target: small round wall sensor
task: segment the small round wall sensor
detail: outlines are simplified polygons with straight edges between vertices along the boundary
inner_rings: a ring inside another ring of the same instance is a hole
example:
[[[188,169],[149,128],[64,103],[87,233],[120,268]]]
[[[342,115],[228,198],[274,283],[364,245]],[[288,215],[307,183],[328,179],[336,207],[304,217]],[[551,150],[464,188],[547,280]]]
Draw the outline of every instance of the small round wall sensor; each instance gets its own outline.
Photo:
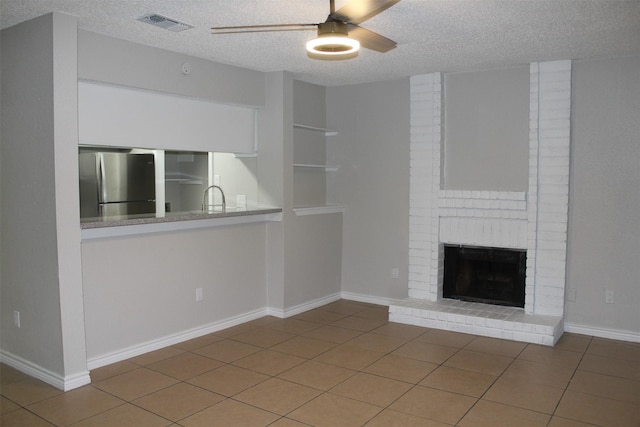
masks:
[[[191,74],[192,68],[190,63],[186,62],[182,64],[181,69],[182,73],[186,75],[187,75]]]

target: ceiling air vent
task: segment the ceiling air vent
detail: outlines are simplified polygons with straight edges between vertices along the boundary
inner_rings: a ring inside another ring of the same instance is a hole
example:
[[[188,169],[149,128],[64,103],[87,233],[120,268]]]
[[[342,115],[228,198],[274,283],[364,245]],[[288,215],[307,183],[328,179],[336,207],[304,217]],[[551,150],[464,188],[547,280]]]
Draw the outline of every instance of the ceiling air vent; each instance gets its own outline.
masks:
[[[177,32],[183,31],[188,29],[193,28],[193,26],[156,14],[149,14],[138,18],[139,21],[172,31]]]

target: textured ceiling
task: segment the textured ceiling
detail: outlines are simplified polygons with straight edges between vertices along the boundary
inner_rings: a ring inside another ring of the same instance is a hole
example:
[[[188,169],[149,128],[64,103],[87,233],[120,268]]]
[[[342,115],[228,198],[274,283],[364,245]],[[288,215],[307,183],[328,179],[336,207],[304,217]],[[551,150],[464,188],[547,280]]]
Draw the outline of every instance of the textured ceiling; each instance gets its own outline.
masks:
[[[63,12],[77,17],[79,28],[143,44],[162,48],[211,60],[262,71],[288,70],[299,80],[330,86],[394,79],[436,71],[452,72],[506,67],[547,60],[600,58],[640,54],[640,0],[621,1],[607,0],[403,0],[379,15],[365,22],[363,26],[397,41],[397,48],[384,54],[363,49],[357,58],[344,61],[319,61],[306,57],[304,43],[315,35],[314,31],[220,35],[211,35],[210,26],[288,23],[313,23],[325,21],[330,1],[323,0],[0,0],[0,26],[4,28],[52,11]],[[194,29],[176,33],[141,23],[135,19],[151,11],[192,25]],[[347,0],[335,0],[339,9]]]

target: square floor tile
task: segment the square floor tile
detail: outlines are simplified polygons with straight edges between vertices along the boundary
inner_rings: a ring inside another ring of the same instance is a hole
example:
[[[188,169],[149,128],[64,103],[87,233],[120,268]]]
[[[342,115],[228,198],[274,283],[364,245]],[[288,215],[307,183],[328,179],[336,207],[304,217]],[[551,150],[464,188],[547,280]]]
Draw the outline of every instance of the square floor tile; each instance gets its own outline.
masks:
[[[34,414],[22,408],[0,415],[0,425],[4,427],[51,427],[55,425],[46,421]]]
[[[476,403],[477,399],[462,395],[415,385],[413,388],[401,397],[388,408],[412,415],[454,425],[463,417],[472,406]]]
[[[260,347],[267,348],[287,340],[295,336],[293,334],[266,327],[263,327],[253,330],[234,336],[233,340]]]
[[[370,350],[386,353],[388,353],[407,343],[409,339],[369,333],[366,333],[353,339],[349,343],[349,345],[353,345]]]
[[[194,353],[224,362],[229,363],[262,350],[261,347],[251,345],[228,339],[227,339],[202,347],[201,347],[193,351]]]
[[[181,421],[180,425],[187,427],[219,427],[242,426],[268,426],[280,417],[276,414],[230,399],[228,399]]]
[[[286,318],[284,319],[280,319],[265,326],[266,327],[293,334],[302,334],[322,326],[318,323],[306,321],[294,318]]]
[[[463,347],[476,338],[476,336],[457,332],[435,329],[433,329],[419,336],[419,340],[430,343],[450,347],[459,348]]]
[[[385,353],[365,349],[349,344],[343,344],[332,349],[316,357],[315,360],[319,362],[356,370],[360,370],[371,364],[385,355]]]
[[[365,373],[358,373],[330,390],[331,393],[365,402],[378,406],[385,407],[389,405],[410,389],[412,385],[404,382]]]
[[[318,396],[321,392],[315,389],[298,384],[276,378],[272,378],[268,380],[242,392],[233,398],[243,402],[280,415],[285,415]]]
[[[640,360],[640,343],[623,342],[600,338],[593,338],[587,350],[587,354],[610,357],[618,359],[623,359],[629,361],[636,361]]]
[[[305,358],[309,359],[319,355],[336,346],[336,344],[331,342],[304,336],[297,336],[286,341],[271,347],[271,350],[277,351]]]
[[[474,371],[496,376],[501,375],[513,361],[511,357],[500,356],[464,350],[461,350],[446,361],[445,364],[447,366]]]
[[[426,377],[420,384],[420,385],[461,394],[473,397],[481,397],[492,384],[496,381],[497,377],[495,376],[478,372],[444,366],[440,366]]]
[[[124,404],[125,402],[90,385],[88,385],[55,396],[28,406],[27,408],[31,411],[50,422],[56,425],[68,425]]]
[[[636,381],[628,379],[577,370],[569,385],[569,389],[577,392],[584,393],[640,405],[640,381]]]
[[[518,379],[521,380],[553,387],[566,388],[575,370],[572,368],[566,368],[560,365],[553,365],[525,360],[519,359],[515,359],[511,365],[507,369],[502,376],[502,378]]]
[[[438,422],[439,421],[430,420],[412,415],[389,409],[385,409],[365,425],[367,427],[452,427],[452,425]]]
[[[423,327],[391,322],[387,322],[387,323],[371,331],[371,333],[382,335],[403,338],[414,339],[430,330]]]
[[[211,333],[195,338],[173,345],[173,347],[186,351],[191,351],[196,349],[213,343],[224,339],[223,337],[213,333]]]
[[[475,405],[471,409],[457,425],[462,427],[546,427],[550,417],[549,415],[507,405],[481,400]]]
[[[582,357],[582,354],[577,352],[565,350],[557,348],[539,345],[529,344],[518,356],[519,359],[550,364],[571,369],[575,369],[578,365]]]
[[[512,379],[506,378],[499,378],[485,394],[482,399],[549,414],[553,413],[565,389],[551,387],[533,383],[527,380]]]
[[[371,319],[353,316],[344,318],[332,323],[333,326],[354,330],[362,332],[368,332],[377,328],[385,324],[386,320],[375,319]]]
[[[128,359],[128,361],[139,365],[145,366],[152,363],[171,357],[175,356],[184,352],[185,351],[175,347],[169,346]]]
[[[354,315],[358,313],[362,312],[372,307],[366,304],[361,303],[352,301],[339,300],[320,307],[320,309],[331,312],[338,313],[346,315]]]
[[[172,422],[138,407],[130,404],[125,404],[74,424],[74,427],[121,427],[126,426],[149,427],[159,427],[171,425]]]
[[[477,337],[464,347],[465,350],[480,352],[490,354],[515,358],[519,353],[523,351],[527,344],[519,342],[487,337]]]
[[[92,383],[98,382],[110,377],[114,376],[136,369],[137,369],[141,366],[126,360],[124,361],[118,362],[92,370],[90,372],[90,376]]]
[[[37,379],[28,377],[28,378],[24,380],[3,385],[1,391],[3,396],[22,406],[26,406],[33,403],[61,394],[61,391],[46,383]]]
[[[360,317],[375,320],[379,320],[387,322],[389,317],[389,312],[388,307],[372,307],[360,312],[353,315],[356,317]]]
[[[165,388],[178,382],[177,380],[146,368],[141,368],[108,378],[102,381],[95,383],[94,386],[106,392],[128,401],[132,400],[159,390]]]
[[[288,415],[289,418],[317,427],[339,427],[343,426],[348,427],[364,425],[368,421],[380,412],[381,408],[362,402],[330,394],[323,394],[302,406]]]
[[[565,418],[606,427],[637,427],[640,423],[640,405],[637,405],[582,393],[567,390],[563,396],[557,409],[555,415]]]
[[[587,336],[570,333],[565,332],[560,338],[555,345],[555,348],[583,353],[587,350],[592,339],[592,338]]]
[[[13,402],[3,396],[0,396],[0,414],[4,414],[15,410],[20,408],[20,406]]]
[[[175,356],[147,365],[147,368],[161,373],[168,376],[181,380],[185,380],[193,377],[221,366],[224,363],[210,358],[189,352],[185,352]]]
[[[306,333],[303,335],[313,338],[326,341],[332,342],[337,344],[341,344],[346,342],[362,334],[362,332],[350,329],[343,328],[332,326],[327,325],[313,330]]]
[[[418,338],[408,343],[393,351],[394,355],[410,358],[423,361],[437,364],[441,364],[455,354],[458,350],[455,348],[448,347],[421,341]]]
[[[431,363],[391,354],[382,358],[365,368],[364,371],[373,374],[413,384],[417,384],[436,368],[438,365]]]
[[[350,377],[356,373],[356,371],[340,367],[317,362],[318,361],[309,361],[288,370],[277,377],[320,390],[327,390],[332,387]]]
[[[294,318],[301,320],[313,322],[323,324],[329,324],[348,316],[347,314],[332,312],[327,311],[319,309],[314,309],[294,316]]]
[[[242,368],[230,365],[226,365],[201,375],[188,380],[189,383],[228,397],[232,396],[244,390],[268,379],[268,376]]]
[[[268,375],[273,376],[277,375],[289,369],[306,361],[306,359],[296,356],[276,351],[264,350],[236,361],[232,364]]]
[[[591,354],[586,353],[580,362],[578,369],[580,370],[592,372],[624,378],[636,381],[640,381],[640,363],[623,359],[618,359],[610,357]]]
[[[194,414],[225,399],[223,396],[186,383],[179,383],[156,392],[155,392],[133,401],[134,404],[163,417],[171,420],[176,421]]]

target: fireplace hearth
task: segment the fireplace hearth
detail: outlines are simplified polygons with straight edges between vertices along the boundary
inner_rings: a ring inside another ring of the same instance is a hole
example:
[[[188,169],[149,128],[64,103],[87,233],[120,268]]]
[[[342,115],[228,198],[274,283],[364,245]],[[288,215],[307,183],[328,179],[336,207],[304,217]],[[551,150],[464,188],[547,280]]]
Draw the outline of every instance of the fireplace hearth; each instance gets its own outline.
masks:
[[[526,251],[520,250],[480,247],[445,245],[444,268],[443,297],[448,298],[497,305],[517,307],[524,307],[525,295]]]

